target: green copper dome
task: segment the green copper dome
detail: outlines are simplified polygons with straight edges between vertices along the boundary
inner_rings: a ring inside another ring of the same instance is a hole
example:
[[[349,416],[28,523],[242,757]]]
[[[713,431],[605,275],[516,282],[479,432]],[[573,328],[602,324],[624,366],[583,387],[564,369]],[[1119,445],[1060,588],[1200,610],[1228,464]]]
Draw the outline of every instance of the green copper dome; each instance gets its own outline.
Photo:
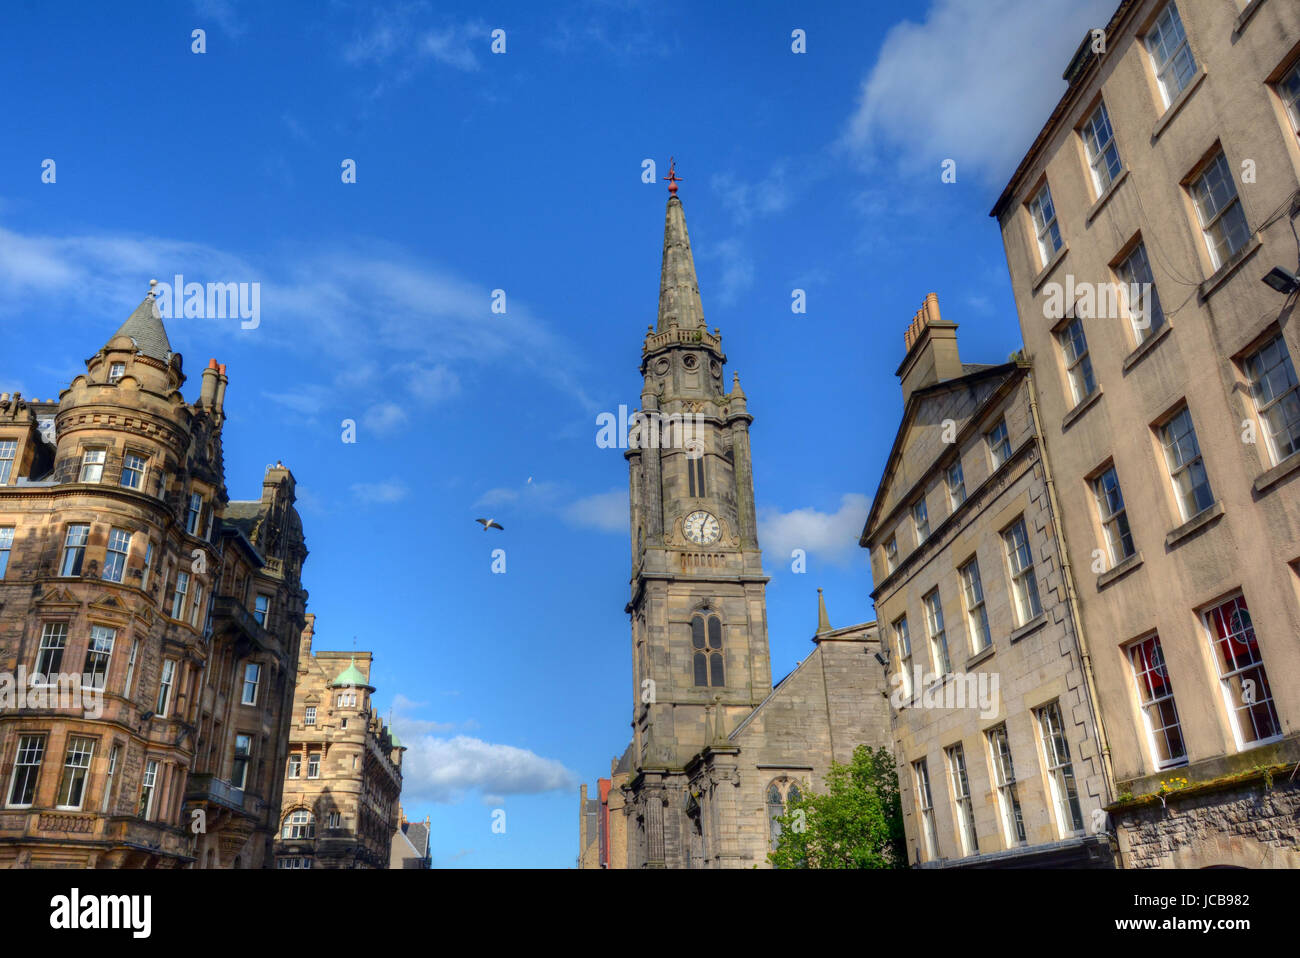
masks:
[[[342,671],[331,683],[331,687],[341,687],[352,686],[370,688],[366,677],[357,667],[353,658],[349,667]]]
[[[401,748],[403,747],[398,737],[394,731],[390,728],[389,733],[393,748]]]

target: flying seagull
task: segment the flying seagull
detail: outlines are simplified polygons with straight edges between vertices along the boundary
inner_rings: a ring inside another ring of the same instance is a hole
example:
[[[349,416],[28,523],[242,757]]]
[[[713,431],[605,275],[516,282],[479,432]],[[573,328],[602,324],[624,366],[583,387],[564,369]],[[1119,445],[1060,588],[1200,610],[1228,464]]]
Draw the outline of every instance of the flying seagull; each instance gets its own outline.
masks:
[[[494,528],[504,531],[504,527],[498,523],[495,519],[489,519],[477,518],[475,521],[483,525],[484,531]]]

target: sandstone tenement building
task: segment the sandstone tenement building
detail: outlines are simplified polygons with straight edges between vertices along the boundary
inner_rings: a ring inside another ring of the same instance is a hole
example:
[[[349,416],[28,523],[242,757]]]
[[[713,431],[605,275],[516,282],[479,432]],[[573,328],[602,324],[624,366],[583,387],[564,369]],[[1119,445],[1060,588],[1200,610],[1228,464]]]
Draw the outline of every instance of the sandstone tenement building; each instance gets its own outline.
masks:
[[[309,614],[302,636],[296,688],[289,731],[288,757],[278,840],[274,846],[278,869],[326,868],[389,868],[400,823],[401,762],[404,747],[376,712],[370,699],[376,689],[369,682],[372,653],[313,650],[314,616]]]
[[[598,779],[596,798],[588,798],[586,783],[580,785],[579,800],[580,819],[578,869],[604,868],[627,869],[627,824],[625,787],[628,783],[631,764],[631,746],[620,758],[611,759],[611,777]]]
[[[1043,440],[1053,476],[1117,790],[1109,810],[1124,867],[1300,866],[1300,784],[1289,775],[1300,754],[1300,496],[1300,395],[1297,384],[1297,219],[1300,215],[1300,5],[1274,0],[1123,0],[1100,36],[1086,37],[1066,71],[1068,87],[992,210],[1001,228],[1023,335],[1037,378]]]
[[[859,542],[870,550],[875,606],[888,651],[895,748],[910,860],[921,867],[1105,867],[1113,860],[1101,809],[1113,799],[1104,766],[1090,674],[1080,639],[1070,571],[1064,566],[1050,471],[1044,457],[1030,365],[1018,358],[995,366],[961,363],[955,323],[942,319],[937,298],[931,293],[905,332],[906,354],[898,370],[904,398],[904,414]]]
[[[750,460],[750,413],[738,380],[725,392],[720,332],[706,327],[682,205],[672,182],[666,214],[658,320],[645,335],[640,370],[643,376],[642,410],[663,425],[646,441],[629,441],[632,562],[631,602],[633,669],[633,741],[627,757],[627,785],[621,789],[628,867],[681,868],[766,866],[786,803],[796,790],[823,786],[831,759],[847,763],[858,744],[880,745],[890,740],[888,707],[874,656],[880,643],[874,622],[833,630],[822,605],[812,651],[795,670],[773,688],[767,638],[764,575],[758,541]],[[610,868],[622,855],[611,847]],[[611,840],[623,830],[610,824]]]
[[[102,712],[62,698],[0,711],[0,867],[267,867],[277,826],[297,649],[307,596],[299,577],[307,554],[290,471],[279,465],[266,471],[260,501],[229,501],[222,456],[226,370],[213,360],[204,371],[197,401],[183,399],[182,357],[172,351],[151,292],[53,403],[0,395],[0,674],[35,677],[37,686],[102,693]]]

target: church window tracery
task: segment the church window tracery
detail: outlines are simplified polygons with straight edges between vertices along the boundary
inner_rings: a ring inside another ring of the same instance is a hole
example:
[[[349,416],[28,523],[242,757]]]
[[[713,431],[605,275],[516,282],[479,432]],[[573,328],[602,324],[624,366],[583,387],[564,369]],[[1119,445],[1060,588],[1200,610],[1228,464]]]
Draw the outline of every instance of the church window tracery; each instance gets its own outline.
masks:
[[[725,687],[724,658],[722,648],[722,626],[720,618],[713,614],[696,613],[692,618],[691,627],[692,638],[694,685],[701,687]]]
[[[802,794],[797,782],[783,776],[772,781],[766,791],[766,803],[769,825],[769,839],[770,849],[776,850],[783,828],[779,819],[785,815],[790,804],[798,801]]]

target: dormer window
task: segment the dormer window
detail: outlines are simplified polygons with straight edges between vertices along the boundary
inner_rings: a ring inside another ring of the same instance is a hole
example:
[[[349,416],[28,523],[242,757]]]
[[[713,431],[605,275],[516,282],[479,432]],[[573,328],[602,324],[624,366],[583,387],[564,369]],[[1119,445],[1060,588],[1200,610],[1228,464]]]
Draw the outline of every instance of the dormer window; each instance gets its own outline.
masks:
[[[111,363],[108,380],[111,383],[118,383],[124,375],[125,371],[125,363]]]

